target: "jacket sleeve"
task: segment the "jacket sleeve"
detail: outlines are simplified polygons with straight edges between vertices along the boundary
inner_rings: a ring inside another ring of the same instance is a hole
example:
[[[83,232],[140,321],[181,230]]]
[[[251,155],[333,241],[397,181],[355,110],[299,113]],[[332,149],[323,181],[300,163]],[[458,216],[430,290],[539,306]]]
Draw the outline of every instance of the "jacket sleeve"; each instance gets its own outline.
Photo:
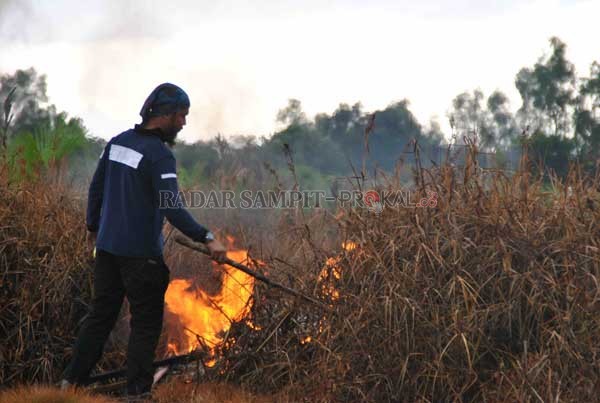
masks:
[[[182,201],[178,196],[178,188],[175,159],[171,156],[155,161],[152,167],[152,181],[156,199],[158,200],[159,207],[169,222],[184,234],[196,242],[206,242],[209,231],[197,222],[185,208]]]
[[[99,223],[103,199],[104,187],[104,182],[106,162],[108,157],[107,155],[110,144],[108,144],[103,151],[101,155],[90,185],[88,193],[88,199],[86,219],[86,223],[88,231],[93,232],[97,232],[99,227]]]

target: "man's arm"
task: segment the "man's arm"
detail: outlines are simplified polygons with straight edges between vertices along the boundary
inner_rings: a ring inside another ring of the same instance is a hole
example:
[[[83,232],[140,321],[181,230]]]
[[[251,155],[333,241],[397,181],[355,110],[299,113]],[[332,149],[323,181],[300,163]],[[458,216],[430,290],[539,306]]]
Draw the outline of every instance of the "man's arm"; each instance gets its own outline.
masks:
[[[226,250],[222,244],[218,241],[210,231],[198,223],[184,207],[180,205],[160,205],[165,199],[172,199],[178,196],[178,188],[175,159],[172,157],[166,157],[154,163],[152,169],[152,179],[155,196],[159,202],[159,208],[163,211],[168,221],[179,230],[194,241],[205,243],[211,252],[213,258],[218,261],[222,261],[225,257]],[[160,195],[168,195],[167,198]]]
[[[110,144],[108,144],[105,148],[101,155],[95,172],[88,191],[88,201],[86,219],[86,223],[88,231],[95,233],[98,231],[101,210],[103,199],[105,170],[107,155]]]

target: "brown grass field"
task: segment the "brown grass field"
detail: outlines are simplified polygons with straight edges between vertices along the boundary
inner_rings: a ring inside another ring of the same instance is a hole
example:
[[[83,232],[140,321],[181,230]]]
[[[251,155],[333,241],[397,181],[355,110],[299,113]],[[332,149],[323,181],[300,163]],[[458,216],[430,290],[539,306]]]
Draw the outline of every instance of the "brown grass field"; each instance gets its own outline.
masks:
[[[16,388],[6,391],[0,392],[0,402],[5,403],[113,403],[115,400],[102,396],[93,396],[83,391],[61,391],[56,388],[44,386],[25,386]]]
[[[308,304],[257,282],[253,287],[248,316],[229,324],[213,348],[217,360],[202,379],[187,384],[173,375],[154,390],[157,401],[201,402],[206,401],[239,402],[287,401],[328,402],[563,401],[597,401],[600,388],[600,213],[599,176],[586,176],[574,166],[567,179],[542,182],[525,156],[519,171],[512,173],[483,171],[476,166],[473,149],[463,168],[446,166],[415,171],[413,190],[419,198],[436,191],[438,205],[428,208],[385,207],[379,215],[362,208],[341,208],[336,211],[288,211],[270,216],[268,231],[252,231],[235,212],[200,212],[200,221],[219,222],[221,233],[233,234],[237,246],[249,251],[250,258],[261,262],[253,266],[274,279],[322,301],[330,310]],[[84,243],[83,200],[42,183],[16,185],[3,182],[0,191],[0,336],[5,341],[0,347],[1,402],[14,402],[13,393],[44,393],[43,389],[11,391],[13,385],[56,382],[70,354],[70,348],[89,299],[91,259]],[[228,273],[209,265],[206,259],[170,241],[166,250],[173,278],[188,278],[214,296]],[[115,335],[98,370],[115,369],[123,363],[122,336]],[[397,179],[381,175],[369,186],[380,191],[400,189]],[[94,402],[82,395],[51,401]],[[200,276],[194,274],[198,267],[205,268]]]

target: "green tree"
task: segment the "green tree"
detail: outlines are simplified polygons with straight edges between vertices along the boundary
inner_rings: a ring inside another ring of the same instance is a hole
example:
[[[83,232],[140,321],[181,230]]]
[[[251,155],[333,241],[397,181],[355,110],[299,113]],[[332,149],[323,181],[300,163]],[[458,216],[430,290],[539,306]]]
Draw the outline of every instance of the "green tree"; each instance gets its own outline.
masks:
[[[11,124],[11,133],[17,135],[22,132],[33,132],[38,126],[50,124],[51,120],[55,118],[57,114],[56,109],[53,105],[47,105],[48,99],[46,92],[47,88],[46,79],[46,75],[39,75],[33,67],[26,70],[18,70],[13,74],[5,74],[0,76],[0,99],[4,100],[14,88],[14,93],[12,97],[12,110],[13,118]]]
[[[283,149],[288,148],[291,152],[295,163],[307,165],[317,169],[326,174],[331,174],[337,172],[342,172],[347,163],[341,150],[339,145],[333,141],[323,133],[316,130],[313,124],[306,124],[302,125],[291,125],[274,135],[264,146],[265,155],[266,159],[274,160],[280,165],[286,164],[286,160]]]
[[[522,98],[522,105],[518,112],[521,127],[529,126],[534,133],[540,131],[549,134],[565,136],[571,132],[571,109],[575,105],[576,83],[575,68],[566,58],[566,45],[554,36],[550,41],[552,51],[550,57],[542,58],[531,68],[522,68],[516,76],[515,84]]]
[[[365,148],[365,128],[369,121],[371,114],[363,112],[360,102],[353,105],[341,103],[331,115],[324,113],[318,114],[313,121],[301,119],[287,119],[288,125],[264,143],[267,154],[274,155],[281,152],[285,144],[292,150],[295,160],[299,163],[316,168],[325,173],[343,175],[350,173],[350,163],[355,167],[361,166]],[[407,144],[416,139],[423,148],[441,143],[442,137],[438,127],[434,125],[428,130],[424,130],[410,110],[408,100],[391,103],[385,110],[376,111],[375,126],[368,139],[369,149],[368,170],[376,166],[390,171],[399,159],[411,160],[412,156],[405,153]],[[293,113],[280,114],[280,116],[304,116],[299,107],[299,103],[289,104],[287,109]]]
[[[358,147],[362,144],[362,129],[364,126],[365,117],[360,103],[356,103],[351,107],[347,104],[341,103],[333,113],[330,120],[329,130],[326,134],[335,142],[341,145],[346,149],[350,149]]]
[[[46,80],[45,75],[40,75],[32,68],[25,70],[18,70],[13,74],[0,74],[0,99],[5,99],[10,93],[12,119],[10,123],[10,137],[4,135],[2,141],[7,140],[8,156],[13,178],[37,178],[51,174],[55,180],[67,179],[67,173],[72,179],[85,173],[89,174],[95,168],[97,160],[104,142],[87,137],[87,131],[81,119],[68,117],[66,112],[57,112],[55,106],[48,103]],[[67,172],[70,163],[75,163],[78,167]],[[77,150],[81,155],[75,156]],[[4,128],[3,135],[8,131]]]
[[[454,130],[461,138],[465,136],[476,140],[481,150],[491,150],[501,146],[506,146],[514,139],[517,131],[515,122],[509,107],[508,98],[501,91],[494,91],[486,101],[482,90],[476,90],[472,93],[466,92],[460,94],[453,100],[450,115]]]
[[[76,118],[68,118],[66,112],[59,113],[49,122],[38,124],[33,131],[23,132],[10,143],[9,152],[13,177],[20,179],[37,179],[49,174],[53,175],[54,179],[60,178],[66,168],[67,158],[79,150],[83,149],[88,141],[86,137],[87,132],[80,119]]]
[[[276,121],[286,126],[297,125],[301,125],[306,124],[308,120],[305,114],[302,110],[301,102],[296,99],[288,99],[288,105],[277,113]]]
[[[466,137],[477,140],[480,147],[484,149],[489,148],[494,146],[496,141],[488,130],[489,122],[489,117],[487,112],[484,107],[484,96],[483,92],[479,90],[475,90],[472,94],[467,92],[458,95],[452,102],[452,108],[450,114],[451,122],[460,142],[463,137]]]
[[[574,153],[576,146],[574,139],[561,136],[549,135],[539,132],[533,135],[529,140],[529,148],[534,160],[541,164],[548,170],[552,171],[558,175],[564,177],[568,172],[569,163]]]
[[[416,140],[422,148],[427,148],[431,143],[435,143],[436,139],[430,138],[424,134],[423,128],[409,108],[409,101],[405,99],[391,104],[383,110],[376,112],[375,125],[374,129],[369,138],[370,154],[370,159],[379,166],[387,170],[393,169],[398,160],[402,159],[408,162],[412,162],[414,155],[407,153],[407,147],[412,140]]]
[[[593,62],[590,71],[590,76],[582,79],[582,82],[579,88],[579,94],[577,98],[577,107],[574,114],[575,134],[586,162],[594,161],[600,159],[600,64]]]
[[[12,110],[14,93],[16,89],[14,88],[8,92],[2,101],[2,119],[0,122],[0,144],[2,156],[4,156],[6,152],[7,144],[8,130],[13,118]]]
[[[508,97],[503,93],[499,91],[495,91],[488,97],[487,104],[487,109],[491,115],[491,124],[489,129],[497,145],[507,146],[514,142],[519,133],[515,119],[511,112]]]

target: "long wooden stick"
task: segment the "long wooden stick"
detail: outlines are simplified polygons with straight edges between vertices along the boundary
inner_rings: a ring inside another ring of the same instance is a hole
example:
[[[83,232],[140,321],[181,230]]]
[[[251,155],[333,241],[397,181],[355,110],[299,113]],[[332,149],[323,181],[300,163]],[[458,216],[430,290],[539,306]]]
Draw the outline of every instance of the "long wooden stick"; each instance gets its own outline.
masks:
[[[298,291],[276,282],[255,271],[240,263],[234,261],[228,258],[225,258],[224,263],[241,271],[270,286],[281,290],[287,293],[300,298],[315,305],[327,310],[331,308],[321,302]],[[208,250],[204,245],[195,243],[188,239],[181,236],[179,236],[174,239],[178,243],[189,248],[202,253],[208,256],[212,256]]]
[[[199,352],[193,352],[188,354],[177,356],[170,357],[165,359],[153,362],[153,367],[156,368],[178,364],[187,363],[201,359],[205,356]],[[127,368],[123,368],[118,370],[107,372],[89,377],[86,384],[92,384],[90,383],[109,381],[107,380],[121,378],[126,376]]]

